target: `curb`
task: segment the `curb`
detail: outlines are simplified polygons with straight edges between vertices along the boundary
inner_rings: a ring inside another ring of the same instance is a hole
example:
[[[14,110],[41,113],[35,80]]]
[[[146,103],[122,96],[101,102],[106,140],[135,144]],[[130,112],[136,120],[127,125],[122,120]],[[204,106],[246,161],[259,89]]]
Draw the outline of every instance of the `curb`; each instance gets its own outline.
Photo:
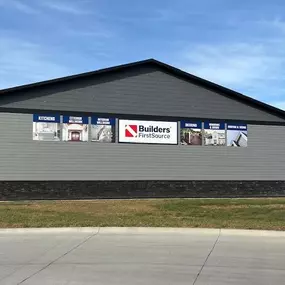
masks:
[[[166,228],[160,227],[162,228],[156,227],[100,227],[99,232],[99,234],[163,234],[161,233],[170,234],[211,234],[218,235],[220,231],[219,229],[197,228],[170,228],[164,227]]]
[[[166,228],[144,227],[69,227],[65,228],[10,228],[0,229],[0,234],[59,234],[78,233],[105,234],[129,234],[133,235],[146,234],[186,234],[195,235],[199,234],[206,235],[227,236],[243,236],[276,237],[285,237],[285,231],[252,230],[228,229],[197,228]]]
[[[0,229],[0,234],[50,234],[71,233],[98,233],[99,231],[99,227],[72,227],[54,228],[50,227],[52,228],[4,228]]]
[[[285,237],[285,231],[279,231],[261,230],[251,230],[233,229],[221,229],[221,236],[246,236],[265,237]]]

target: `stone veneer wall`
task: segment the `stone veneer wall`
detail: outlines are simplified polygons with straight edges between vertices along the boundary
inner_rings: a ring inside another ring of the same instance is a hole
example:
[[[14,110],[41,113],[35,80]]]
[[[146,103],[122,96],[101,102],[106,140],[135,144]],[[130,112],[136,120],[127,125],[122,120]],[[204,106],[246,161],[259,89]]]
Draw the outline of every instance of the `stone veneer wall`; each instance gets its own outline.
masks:
[[[193,197],[205,198],[240,197],[270,197],[285,196],[285,181],[218,181],[213,181],[0,181],[0,200],[50,199],[93,199],[108,198],[112,199],[121,198],[156,198]]]

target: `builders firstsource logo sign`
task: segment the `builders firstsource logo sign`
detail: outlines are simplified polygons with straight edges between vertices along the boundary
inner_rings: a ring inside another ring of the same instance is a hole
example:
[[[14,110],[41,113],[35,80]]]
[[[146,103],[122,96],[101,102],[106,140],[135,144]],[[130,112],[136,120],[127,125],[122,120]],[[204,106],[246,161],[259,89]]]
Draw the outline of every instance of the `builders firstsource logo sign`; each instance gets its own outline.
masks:
[[[177,122],[148,121],[130,120],[119,120],[119,142],[140,143],[166,144],[177,144]]]

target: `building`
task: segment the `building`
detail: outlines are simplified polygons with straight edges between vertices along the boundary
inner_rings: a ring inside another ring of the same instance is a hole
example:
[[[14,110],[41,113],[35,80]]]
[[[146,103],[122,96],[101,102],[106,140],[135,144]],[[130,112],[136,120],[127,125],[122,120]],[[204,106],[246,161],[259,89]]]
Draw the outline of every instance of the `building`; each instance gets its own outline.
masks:
[[[224,197],[285,196],[285,112],[263,103],[155,60],[150,59],[142,61],[58,79],[6,89],[0,91],[0,199],[97,198],[144,197]],[[193,141],[187,133],[197,136]]]

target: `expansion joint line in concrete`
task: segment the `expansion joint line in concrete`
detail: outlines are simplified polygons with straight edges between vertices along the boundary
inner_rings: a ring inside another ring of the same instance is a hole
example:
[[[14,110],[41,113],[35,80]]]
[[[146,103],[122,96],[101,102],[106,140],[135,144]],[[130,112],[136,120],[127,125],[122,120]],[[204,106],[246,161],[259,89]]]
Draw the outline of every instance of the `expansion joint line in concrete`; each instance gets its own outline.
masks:
[[[84,244],[89,240],[98,234],[100,228],[98,228],[97,232],[93,233],[78,244],[63,254],[46,265],[42,268],[37,271],[24,279],[17,284],[18,285],[23,284],[23,283],[36,275],[47,268],[51,265],[59,260],[79,247]]]
[[[197,281],[203,270],[203,269],[207,262],[210,256],[215,248],[216,245],[220,237],[221,233],[221,229],[219,229],[219,233],[217,238],[210,251],[205,260],[198,273],[192,285],[195,285]]]

